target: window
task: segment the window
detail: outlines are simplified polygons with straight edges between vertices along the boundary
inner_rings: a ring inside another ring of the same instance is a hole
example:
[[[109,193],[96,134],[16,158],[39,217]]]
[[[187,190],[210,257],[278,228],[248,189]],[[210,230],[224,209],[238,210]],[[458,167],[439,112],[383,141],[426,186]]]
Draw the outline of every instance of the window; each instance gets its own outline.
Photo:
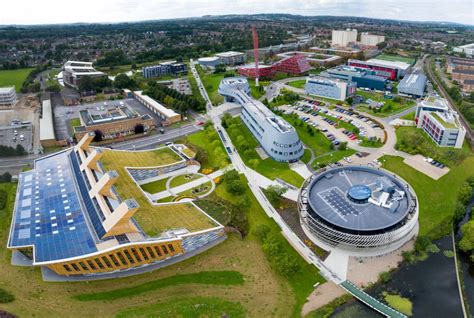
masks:
[[[124,257],[121,252],[117,252],[117,255],[123,265],[128,265]]]
[[[80,261],[82,262],[79,262],[79,266],[80,265],[82,269],[87,271],[88,269],[84,262]]]
[[[137,261],[141,262],[142,260],[139,255],[135,248],[131,248],[131,250],[133,254],[137,260]]]
[[[123,251],[125,255],[131,264],[134,264],[135,262],[128,251],[129,250],[125,250]]]
[[[70,267],[68,267],[70,266],[66,264],[62,266],[64,267],[64,268],[67,272],[71,272],[72,271]]]
[[[158,256],[162,256],[162,254],[158,246],[154,246],[154,248],[156,252],[158,255]]]
[[[152,249],[148,246],[146,248],[148,252],[151,256],[153,258],[155,258],[155,255]]]
[[[87,259],[87,263],[92,270],[96,270],[97,268],[92,261],[88,260]]]
[[[175,251],[175,250],[172,244],[168,244],[169,251],[170,250],[173,254]]]
[[[120,266],[119,262],[118,262],[116,257],[114,256],[116,255],[110,254],[109,256],[112,261],[117,267]]]
[[[139,250],[142,256],[145,260],[149,260],[149,259],[144,249],[140,247]]]
[[[103,256],[102,259],[108,268],[112,268],[112,266],[110,262],[106,256]]]
[[[100,269],[104,269],[105,268],[101,261],[97,258],[94,260],[96,262]]]
[[[74,263],[71,264],[71,265],[76,272],[79,272],[80,270],[76,264]]]
[[[169,253],[165,245],[161,245],[161,247],[163,251],[165,254],[169,254]]]

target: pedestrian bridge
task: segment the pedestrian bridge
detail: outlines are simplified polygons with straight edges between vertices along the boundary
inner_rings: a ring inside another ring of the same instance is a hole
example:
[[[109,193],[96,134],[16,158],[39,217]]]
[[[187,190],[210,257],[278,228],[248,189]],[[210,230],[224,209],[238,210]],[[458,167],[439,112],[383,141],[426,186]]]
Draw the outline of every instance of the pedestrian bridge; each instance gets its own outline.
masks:
[[[383,315],[387,317],[396,318],[407,318],[407,316],[401,313],[381,302],[376,299],[365,292],[350,281],[346,280],[339,285],[356,298],[365,304]]]

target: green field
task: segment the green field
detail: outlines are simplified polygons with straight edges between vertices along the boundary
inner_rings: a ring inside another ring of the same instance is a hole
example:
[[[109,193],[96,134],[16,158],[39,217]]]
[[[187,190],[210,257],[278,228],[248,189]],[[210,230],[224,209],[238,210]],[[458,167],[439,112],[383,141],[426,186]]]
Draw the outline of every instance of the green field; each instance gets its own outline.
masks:
[[[302,89],[304,89],[306,84],[306,80],[295,80],[297,81],[292,81],[287,83],[287,85],[297,88]]]
[[[170,301],[157,300],[157,301],[151,304],[144,306],[133,307],[129,309],[119,312],[116,317],[120,318],[137,317],[180,317],[184,318],[205,317],[230,317],[235,318],[246,317],[246,311],[242,304],[237,302],[226,301],[216,297],[186,297],[188,298],[177,299]]]
[[[153,182],[141,185],[141,188],[145,191],[151,194],[157,193],[166,190],[166,184],[169,178],[165,178]]]
[[[365,99],[370,99],[377,102],[384,102],[384,104],[378,112],[378,110],[370,109],[368,105],[364,103],[357,105],[357,109],[378,117],[386,117],[395,114],[413,106],[417,103],[413,100],[402,98],[398,101],[394,100],[395,96],[393,99],[385,99],[382,93],[373,92],[361,90],[358,89],[356,94],[361,96]]]
[[[248,79],[252,97],[256,99],[260,99],[265,93],[264,87],[269,85],[269,81],[259,81],[259,87],[256,87],[255,84],[255,80],[251,79]]]
[[[258,142],[241,120],[240,117],[229,119],[227,131],[232,141],[246,165],[270,179],[274,180],[278,178],[295,186],[300,187],[304,180],[299,174],[289,168],[288,163],[277,162],[271,158],[269,158],[262,160],[255,149],[259,146]]]
[[[1,70],[0,73],[0,87],[13,86],[15,86],[17,92],[19,92],[21,88],[23,83],[26,79],[33,69],[34,68],[23,68],[25,69],[9,70]]]
[[[433,239],[439,238],[451,230],[451,220],[453,216],[456,203],[458,190],[461,184],[470,176],[474,176],[474,157],[472,155],[459,164],[452,167],[450,172],[436,181],[415,169],[405,164],[401,157],[385,156],[380,159],[385,169],[392,171],[400,176],[408,182],[413,188],[418,196],[420,212],[419,218],[420,228],[420,235],[427,235]]]
[[[224,73],[215,74],[208,71],[203,70],[200,65],[196,65],[196,69],[198,72],[204,87],[206,90],[213,105],[216,106],[220,104],[224,101],[224,97],[218,93],[218,87],[221,81],[224,77]]]
[[[381,54],[375,57],[377,59],[395,62],[397,61],[404,62],[410,64],[414,64],[415,60],[414,58],[406,57],[398,55],[393,55]]]
[[[414,121],[415,119],[415,115],[417,114],[413,111],[414,112],[411,112],[401,117],[401,119],[409,120]]]
[[[187,183],[197,179],[201,178],[202,176],[198,174],[181,174],[183,175],[178,175],[172,178],[171,182],[170,183],[170,187],[173,188]]]
[[[191,148],[196,151],[197,155],[196,158],[201,164],[201,170],[207,169],[216,170],[223,168],[229,164],[226,151],[215,129],[211,126],[207,126],[203,131],[189,135],[184,141]]]

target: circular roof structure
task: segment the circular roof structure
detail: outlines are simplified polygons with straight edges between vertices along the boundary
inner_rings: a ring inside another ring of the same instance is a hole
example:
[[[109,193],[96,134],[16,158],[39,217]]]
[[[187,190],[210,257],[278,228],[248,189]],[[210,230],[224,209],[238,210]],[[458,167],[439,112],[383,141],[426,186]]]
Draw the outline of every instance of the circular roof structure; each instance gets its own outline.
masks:
[[[379,233],[396,226],[406,218],[409,212],[410,202],[410,193],[407,189],[408,185],[394,175],[384,171],[368,167],[346,166],[331,169],[316,175],[307,188],[309,213],[321,220],[327,225],[343,232],[365,234]]]
[[[370,187],[362,184],[356,184],[358,185],[354,185],[349,188],[347,193],[349,197],[357,201],[360,201],[367,200],[371,197],[372,191]]]

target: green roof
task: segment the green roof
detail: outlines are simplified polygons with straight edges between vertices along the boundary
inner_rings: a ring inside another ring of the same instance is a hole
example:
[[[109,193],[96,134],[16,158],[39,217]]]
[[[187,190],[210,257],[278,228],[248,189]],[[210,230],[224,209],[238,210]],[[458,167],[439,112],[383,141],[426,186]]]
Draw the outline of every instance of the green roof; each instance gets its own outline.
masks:
[[[443,125],[444,128],[449,129],[454,129],[458,127],[454,124],[449,122],[447,122],[440,116],[435,112],[431,112],[432,117],[436,119],[439,123]]]

